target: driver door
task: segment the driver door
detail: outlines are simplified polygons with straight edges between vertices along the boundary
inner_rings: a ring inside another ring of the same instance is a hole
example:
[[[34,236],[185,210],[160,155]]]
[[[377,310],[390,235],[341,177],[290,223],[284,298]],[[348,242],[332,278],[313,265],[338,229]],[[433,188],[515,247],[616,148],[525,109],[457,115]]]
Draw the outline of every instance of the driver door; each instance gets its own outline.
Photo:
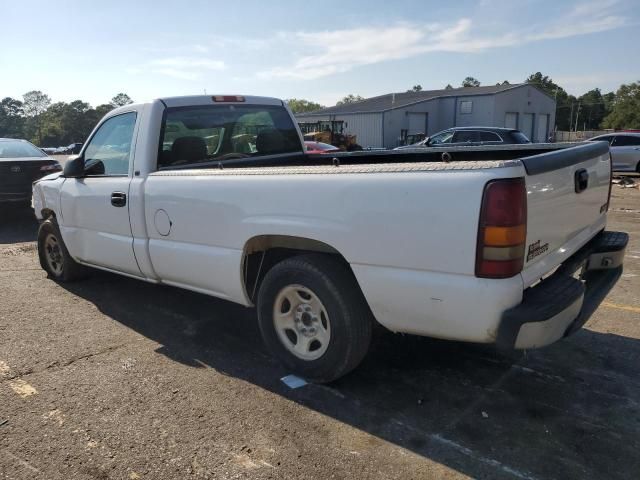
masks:
[[[85,164],[85,175],[80,178],[67,178],[62,186],[61,197],[62,221],[60,226],[63,238],[72,256],[81,262],[137,276],[142,276],[134,255],[133,246],[133,237],[130,224],[128,199],[131,180],[134,151],[137,113],[132,111],[111,117],[104,121],[93,134],[82,154]]]

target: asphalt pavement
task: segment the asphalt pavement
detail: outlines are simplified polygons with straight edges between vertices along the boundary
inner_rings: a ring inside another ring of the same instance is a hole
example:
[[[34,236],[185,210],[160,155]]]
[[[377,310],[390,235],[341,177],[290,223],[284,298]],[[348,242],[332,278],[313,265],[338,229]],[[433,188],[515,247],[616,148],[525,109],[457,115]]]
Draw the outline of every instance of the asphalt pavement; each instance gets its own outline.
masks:
[[[0,479],[55,479],[332,478],[478,478],[507,479],[638,478],[640,463],[640,190],[614,186],[609,228],[631,233],[624,276],[582,331],[548,348],[525,352],[499,352],[495,348],[382,333],[359,369],[331,385],[289,388],[279,379],[288,374],[263,348],[253,310],[201,295],[99,272],[83,282],[62,285],[49,280],[38,265],[35,241],[37,225],[31,210],[14,211],[0,206]]]

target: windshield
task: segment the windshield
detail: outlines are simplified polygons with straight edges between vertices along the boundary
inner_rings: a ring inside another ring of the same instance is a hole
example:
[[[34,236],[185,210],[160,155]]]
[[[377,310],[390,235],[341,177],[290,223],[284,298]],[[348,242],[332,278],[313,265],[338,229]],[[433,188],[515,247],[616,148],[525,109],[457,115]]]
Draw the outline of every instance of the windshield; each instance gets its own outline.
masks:
[[[163,135],[158,163],[159,168],[185,165],[210,161],[219,161],[260,156],[293,153],[302,153],[302,147],[298,133],[285,107],[262,105],[235,105],[196,107],[168,108],[163,127]]]
[[[44,157],[47,155],[42,151],[27,141],[19,140],[4,140],[0,142],[0,158],[15,158],[38,157]]]
[[[521,132],[516,130],[517,131],[512,131],[511,134],[514,139],[516,143],[520,144],[531,143],[527,136]]]
[[[429,139],[429,145],[435,145],[445,143],[451,143],[451,140],[453,136],[453,132],[451,131],[446,131],[448,132],[443,132],[435,135]]]

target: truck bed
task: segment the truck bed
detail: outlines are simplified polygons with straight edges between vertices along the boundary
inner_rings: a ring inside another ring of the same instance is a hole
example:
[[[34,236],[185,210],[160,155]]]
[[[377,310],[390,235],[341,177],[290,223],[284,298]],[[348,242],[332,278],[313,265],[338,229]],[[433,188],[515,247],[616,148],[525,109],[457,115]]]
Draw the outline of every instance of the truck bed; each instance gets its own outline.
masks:
[[[495,168],[518,165],[520,160],[530,175],[577,163],[584,159],[602,154],[609,149],[606,143],[596,142],[566,143],[521,145],[434,147],[397,151],[390,150],[376,151],[340,152],[331,155],[325,154],[290,154],[207,162],[162,168],[152,175],[165,175],[169,172],[186,172],[197,170],[199,175],[226,175],[233,174],[256,175],[293,174],[368,173],[480,169]],[[194,173],[181,173],[180,175],[193,175]]]

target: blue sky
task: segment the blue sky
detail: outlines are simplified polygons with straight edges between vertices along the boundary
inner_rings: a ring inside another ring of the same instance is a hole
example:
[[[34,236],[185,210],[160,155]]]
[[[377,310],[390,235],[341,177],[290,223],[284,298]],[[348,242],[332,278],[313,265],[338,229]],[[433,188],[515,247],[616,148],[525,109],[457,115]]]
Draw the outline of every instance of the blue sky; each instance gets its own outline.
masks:
[[[488,85],[500,81],[521,82],[531,73],[541,70],[576,96],[597,86],[608,92],[623,83],[640,80],[637,50],[640,43],[640,2],[636,0],[563,1],[531,0],[398,1],[354,0],[305,2],[299,1],[157,1],[110,0],[105,2],[0,0],[2,15],[0,34],[0,96],[19,97],[28,90],[39,89],[50,95],[54,101],[83,99],[94,105],[106,102],[121,90],[139,102],[162,96],[210,93],[234,93],[303,98],[329,105],[349,93],[367,96],[405,90],[419,83],[426,89],[442,88],[448,83],[457,86],[468,74]]]

